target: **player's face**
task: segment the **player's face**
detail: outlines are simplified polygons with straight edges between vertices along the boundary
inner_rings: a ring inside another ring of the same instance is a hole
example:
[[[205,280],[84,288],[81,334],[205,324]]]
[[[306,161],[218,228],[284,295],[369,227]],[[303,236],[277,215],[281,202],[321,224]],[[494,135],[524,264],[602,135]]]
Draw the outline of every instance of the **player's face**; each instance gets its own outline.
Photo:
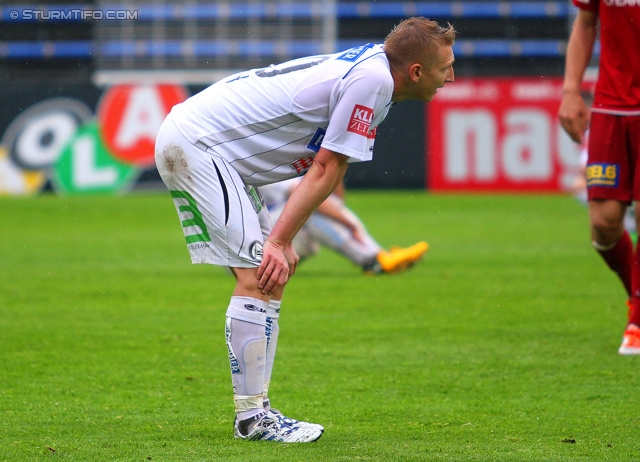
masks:
[[[454,73],[453,69],[454,57],[452,46],[441,46],[433,60],[429,64],[422,67],[420,77],[417,82],[417,99],[427,102],[431,101],[434,97],[438,89],[444,87],[445,84],[454,81]]]

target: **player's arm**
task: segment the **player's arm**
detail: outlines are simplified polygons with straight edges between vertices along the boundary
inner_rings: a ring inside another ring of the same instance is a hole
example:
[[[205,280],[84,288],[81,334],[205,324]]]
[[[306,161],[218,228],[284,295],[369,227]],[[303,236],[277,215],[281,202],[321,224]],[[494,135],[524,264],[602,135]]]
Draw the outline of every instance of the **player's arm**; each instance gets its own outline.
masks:
[[[354,222],[351,214],[345,213],[345,207],[343,201],[339,195],[339,191],[344,189],[344,182],[340,182],[339,187],[329,195],[326,200],[319,205],[315,211],[334,220],[343,225],[354,233],[358,230],[358,224]],[[289,195],[296,188],[298,183],[289,190]]]
[[[580,143],[589,122],[589,111],[580,93],[580,88],[584,73],[590,61],[597,34],[597,25],[598,17],[595,11],[580,9],[573,26],[567,48],[562,100],[558,114],[562,126],[575,142]]]
[[[258,269],[257,276],[259,281],[258,286],[264,293],[270,293],[276,284],[283,285],[295,271],[298,261],[297,256],[292,249],[291,243],[294,237],[309,217],[336,188],[342,180],[346,171],[348,157],[321,147],[316,156],[309,170],[304,176],[287,201],[281,214],[264,244],[262,261]]]

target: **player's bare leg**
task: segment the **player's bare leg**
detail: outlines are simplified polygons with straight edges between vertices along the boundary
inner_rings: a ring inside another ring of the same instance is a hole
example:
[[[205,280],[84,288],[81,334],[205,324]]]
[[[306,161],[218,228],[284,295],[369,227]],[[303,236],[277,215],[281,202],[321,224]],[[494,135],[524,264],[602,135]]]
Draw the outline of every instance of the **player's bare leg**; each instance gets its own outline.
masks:
[[[624,203],[613,200],[589,200],[589,212],[591,227],[592,244],[613,272],[617,274],[629,296],[631,296],[631,278],[633,245],[628,234],[624,229],[623,223],[626,207]]]
[[[624,231],[623,223],[623,219],[626,209],[626,204],[613,200],[589,200],[589,211],[592,237],[595,242],[601,246],[608,247],[615,245],[622,236]]]
[[[623,284],[629,296],[631,296],[631,282],[633,251],[633,246],[629,234],[624,230],[623,221],[627,205],[619,201],[607,200],[590,200],[589,205],[589,210],[591,225],[592,244],[608,265],[618,276]]]

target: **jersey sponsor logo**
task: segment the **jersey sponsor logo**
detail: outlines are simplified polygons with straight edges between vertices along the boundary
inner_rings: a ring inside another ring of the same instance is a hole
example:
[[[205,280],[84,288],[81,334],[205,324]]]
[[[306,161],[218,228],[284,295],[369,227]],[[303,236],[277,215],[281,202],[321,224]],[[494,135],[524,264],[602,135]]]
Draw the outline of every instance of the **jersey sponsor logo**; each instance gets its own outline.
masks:
[[[353,112],[349,121],[347,131],[370,138],[375,138],[376,129],[370,132],[370,126],[373,119],[373,109],[360,105],[355,105]]]
[[[249,249],[249,254],[252,259],[256,261],[261,262],[263,257],[263,245],[261,242],[257,241],[253,241],[250,246]],[[247,308],[246,304],[244,308]]]
[[[368,44],[352,48],[340,55],[337,59],[345,61],[354,62],[358,60],[365,52],[373,46],[373,44],[369,43]]]
[[[323,141],[326,131],[324,128],[318,128],[307,146],[307,149],[312,150],[312,151],[317,153],[319,150]]]
[[[618,187],[619,183],[619,177],[620,167],[618,164],[600,163],[588,164],[586,173],[587,179],[587,187],[599,186],[600,187]]]
[[[314,156],[309,156],[304,158],[299,159],[289,164],[298,174],[302,174],[306,172],[311,166],[314,160]]]

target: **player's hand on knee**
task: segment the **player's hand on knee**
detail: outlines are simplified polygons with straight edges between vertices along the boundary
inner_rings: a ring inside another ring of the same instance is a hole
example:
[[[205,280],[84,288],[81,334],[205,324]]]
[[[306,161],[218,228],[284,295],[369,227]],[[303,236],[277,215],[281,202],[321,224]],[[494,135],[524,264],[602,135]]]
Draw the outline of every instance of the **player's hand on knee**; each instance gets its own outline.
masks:
[[[266,240],[263,247],[263,258],[256,274],[258,281],[258,288],[265,294],[270,294],[276,286],[284,286],[288,281],[290,270],[289,262],[285,254],[283,246],[269,240]]]
[[[289,271],[288,275],[291,276],[295,273],[300,260],[299,256],[295,250],[293,244],[290,244],[284,248],[284,254],[287,260],[289,267]]]

